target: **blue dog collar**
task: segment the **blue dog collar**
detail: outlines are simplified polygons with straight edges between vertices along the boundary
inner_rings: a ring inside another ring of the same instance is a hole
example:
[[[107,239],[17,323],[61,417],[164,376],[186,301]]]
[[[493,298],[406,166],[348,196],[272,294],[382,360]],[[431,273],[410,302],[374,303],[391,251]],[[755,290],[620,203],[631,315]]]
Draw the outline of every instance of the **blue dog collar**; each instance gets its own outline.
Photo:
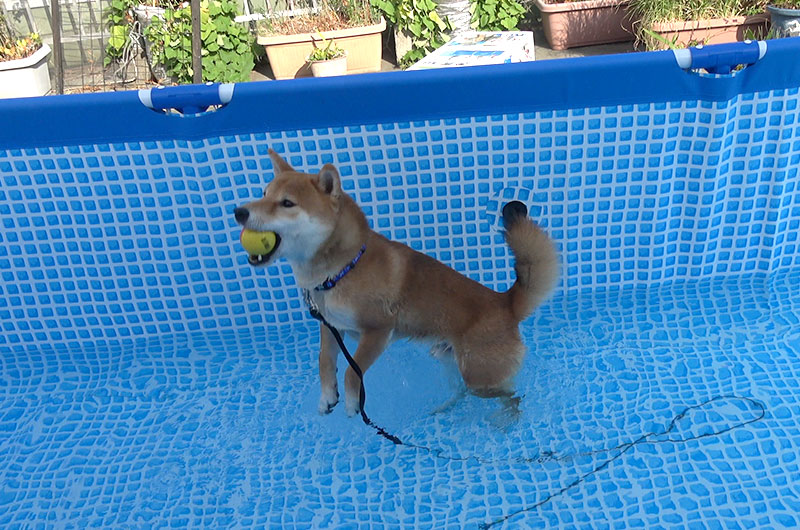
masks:
[[[322,283],[314,288],[315,291],[326,291],[334,288],[339,281],[352,270],[361,258],[366,249],[366,245],[362,245],[361,249],[354,259],[340,271],[337,275],[332,278],[329,278]]]

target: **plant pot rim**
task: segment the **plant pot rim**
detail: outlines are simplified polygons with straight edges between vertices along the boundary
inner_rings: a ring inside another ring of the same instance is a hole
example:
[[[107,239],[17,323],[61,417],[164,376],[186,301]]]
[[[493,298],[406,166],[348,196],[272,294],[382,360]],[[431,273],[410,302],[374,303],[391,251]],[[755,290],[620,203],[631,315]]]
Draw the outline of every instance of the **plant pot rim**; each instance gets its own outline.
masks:
[[[381,32],[386,29],[386,21],[382,16],[380,22],[376,24],[367,26],[360,26],[339,30],[326,31],[321,33],[323,38],[327,40],[344,38],[348,37]],[[295,43],[316,41],[320,39],[317,33],[303,33],[299,34],[263,36],[259,35],[256,42],[261,45],[291,44]]]
[[[43,42],[42,46],[31,55],[24,58],[0,62],[0,71],[20,69],[37,65],[41,61],[46,59],[50,55],[51,51],[50,47]]]
[[[713,29],[722,27],[749,24],[755,24],[765,22],[768,20],[766,13],[759,13],[759,14],[726,18],[703,19],[686,21],[658,22],[652,24],[651,29],[655,32]]]
[[[768,4],[766,7],[768,11],[773,12],[780,15],[791,16],[800,16],[800,7],[796,8],[789,8],[779,7]]]
[[[319,60],[311,60],[307,59],[308,64],[321,63],[328,63],[336,61],[346,60],[347,57],[346,52],[345,54],[331,59]]]
[[[618,7],[627,4],[629,0],[591,0],[569,1],[561,3],[547,3],[546,0],[535,0],[536,5],[539,10],[544,13],[557,13],[587,10],[610,7]]]

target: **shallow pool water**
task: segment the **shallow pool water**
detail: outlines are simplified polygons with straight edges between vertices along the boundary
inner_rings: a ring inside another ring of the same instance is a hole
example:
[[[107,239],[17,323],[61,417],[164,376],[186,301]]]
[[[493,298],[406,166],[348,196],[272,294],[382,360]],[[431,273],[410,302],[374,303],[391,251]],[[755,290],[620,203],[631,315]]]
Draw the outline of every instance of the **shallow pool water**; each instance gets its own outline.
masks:
[[[453,395],[446,373],[421,345],[395,342],[366,376],[367,411],[374,421],[405,441],[428,449],[393,445],[338,407],[330,416],[317,416],[316,334],[313,322],[291,329],[256,329],[252,333],[173,336],[138,342],[100,344],[79,350],[54,347],[12,347],[0,360],[0,527],[122,528],[193,527],[345,528],[365,524],[410,528],[543,527],[653,527],[744,528],[793,527],[800,523],[800,437],[798,391],[800,384],[800,272],[675,284],[650,289],[595,292],[555,299],[522,326],[530,351],[518,380],[522,414],[511,422],[496,401],[467,397],[443,413],[430,414]],[[346,363],[340,358],[340,380]]]

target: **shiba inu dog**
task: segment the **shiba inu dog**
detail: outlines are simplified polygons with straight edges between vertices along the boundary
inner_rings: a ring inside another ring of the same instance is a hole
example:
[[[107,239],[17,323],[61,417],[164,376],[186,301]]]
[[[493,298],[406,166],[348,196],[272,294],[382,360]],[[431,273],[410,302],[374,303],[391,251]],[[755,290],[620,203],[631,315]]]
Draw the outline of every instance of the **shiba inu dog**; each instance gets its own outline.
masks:
[[[357,334],[359,339],[354,358],[365,374],[393,338],[427,339],[447,346],[438,349],[452,355],[467,389],[480,396],[511,395],[511,380],[520,367],[525,351],[518,327],[549,294],[557,278],[557,254],[549,237],[527,217],[527,209],[519,202],[508,203],[504,209],[505,237],[515,257],[516,281],[508,291],[500,294],[462,275],[433,258],[388,239],[370,229],[366,216],[353,199],[342,190],[339,173],[333,165],[327,163],[317,175],[297,172],[273,150],[269,150],[276,176],[265,189],[263,197],[234,210],[236,221],[248,230],[276,232],[276,244],[268,255],[249,256],[250,266],[264,266],[279,258],[288,259],[300,288],[306,289],[324,317],[339,330]],[[320,413],[329,413],[339,400],[336,371],[338,346],[329,330],[320,324],[319,376],[321,384]],[[345,376],[345,406],[348,415],[359,413],[359,380],[349,367]]]

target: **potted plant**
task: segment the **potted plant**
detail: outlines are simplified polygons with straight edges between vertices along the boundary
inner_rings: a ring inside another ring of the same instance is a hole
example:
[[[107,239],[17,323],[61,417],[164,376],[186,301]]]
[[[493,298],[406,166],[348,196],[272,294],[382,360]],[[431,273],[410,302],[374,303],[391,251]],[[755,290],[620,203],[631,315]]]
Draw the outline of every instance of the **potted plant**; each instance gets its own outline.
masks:
[[[264,16],[257,26],[257,42],[264,46],[275,79],[287,79],[312,75],[308,58],[314,50],[314,41],[319,33],[324,39],[336,41],[339,47],[343,49],[347,57],[347,74],[380,71],[382,45],[381,34],[386,27],[386,22],[371,5],[369,0],[327,0],[310,7]]]
[[[47,60],[50,54],[50,49],[47,45],[42,43],[38,34],[31,33],[23,37],[17,37],[8,23],[3,13],[0,11],[0,98],[8,98],[41,96],[47,94],[51,87]]]
[[[771,22],[772,34],[775,38],[792,37],[800,36],[800,0],[771,0],[767,6]]]
[[[326,40],[322,34],[318,33],[324,47],[318,47],[314,42],[314,49],[308,58],[313,76],[316,77],[327,77],[345,75],[347,72],[347,59],[346,52],[335,44],[333,40]]]
[[[585,0],[581,1],[561,0],[535,0],[535,4],[541,14],[545,38],[552,49],[559,50],[581,46],[629,41],[634,39],[631,20],[627,12],[627,0]]]
[[[649,49],[658,49],[667,47],[667,43],[674,47],[686,47],[699,44],[710,44],[734,42],[751,38],[759,38],[765,35],[768,23],[763,0],[723,0],[712,2],[705,0],[629,0],[629,11],[637,22],[636,32],[639,42]]]

